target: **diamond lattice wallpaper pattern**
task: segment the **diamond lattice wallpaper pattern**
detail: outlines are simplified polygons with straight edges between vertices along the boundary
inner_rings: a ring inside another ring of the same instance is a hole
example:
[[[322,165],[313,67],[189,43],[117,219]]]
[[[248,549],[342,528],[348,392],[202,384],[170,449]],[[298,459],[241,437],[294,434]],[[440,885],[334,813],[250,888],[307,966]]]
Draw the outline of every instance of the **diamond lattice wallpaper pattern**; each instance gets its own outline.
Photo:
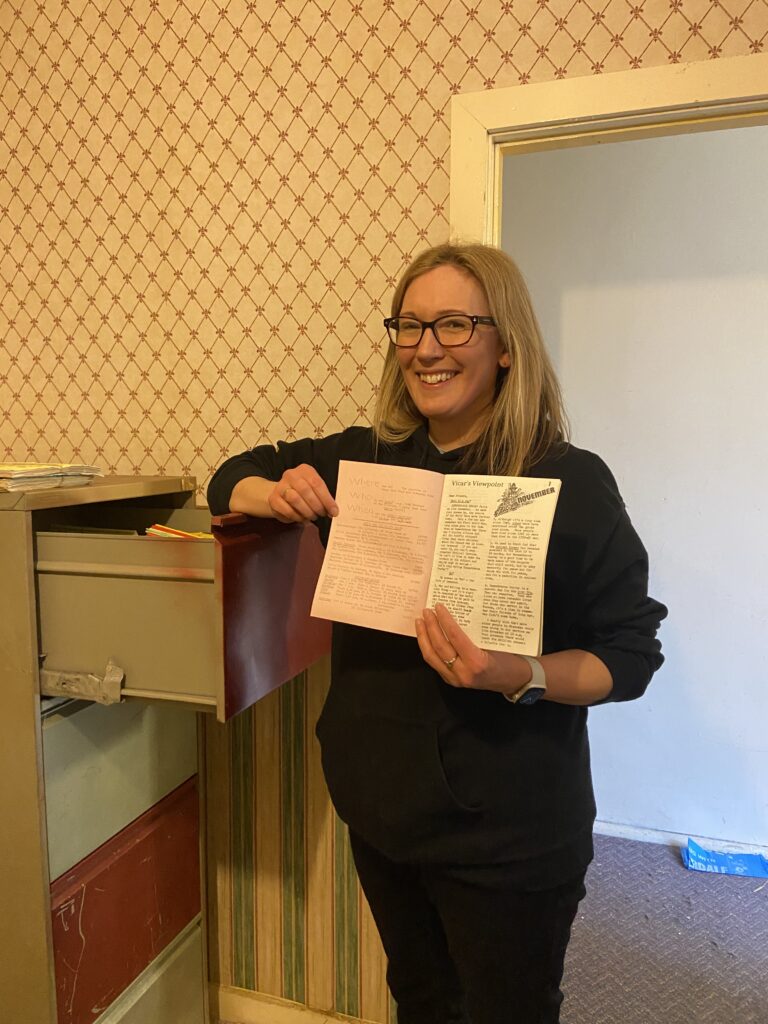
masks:
[[[0,1],[0,459],[80,460],[99,463],[109,472],[195,473],[202,483],[224,454],[264,440],[328,432],[367,418],[384,351],[381,323],[393,282],[412,253],[447,236],[449,100],[453,93],[682,61],[762,52],[768,35],[768,0],[514,0],[359,0],[228,0],[192,2],[101,0]]]

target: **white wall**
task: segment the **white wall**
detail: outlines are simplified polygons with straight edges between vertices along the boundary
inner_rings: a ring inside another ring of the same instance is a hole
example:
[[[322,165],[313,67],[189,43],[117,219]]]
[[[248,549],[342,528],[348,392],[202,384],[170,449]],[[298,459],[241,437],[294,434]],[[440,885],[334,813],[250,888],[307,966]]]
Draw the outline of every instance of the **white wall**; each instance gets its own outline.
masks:
[[[768,845],[768,384],[768,127],[759,127],[536,153],[505,159],[502,244],[523,269],[563,386],[576,444],[598,451],[614,470],[631,516],[651,555],[652,593],[669,605],[670,615],[661,632],[667,661],[642,701],[597,709],[589,715],[599,816],[603,821],[764,846]]]

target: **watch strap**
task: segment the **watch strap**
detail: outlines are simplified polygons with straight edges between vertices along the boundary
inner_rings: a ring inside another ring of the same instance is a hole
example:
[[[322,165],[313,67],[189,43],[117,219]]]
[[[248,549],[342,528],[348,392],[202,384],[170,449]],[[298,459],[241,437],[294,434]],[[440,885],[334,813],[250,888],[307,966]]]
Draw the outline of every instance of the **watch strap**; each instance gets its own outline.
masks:
[[[532,690],[539,690],[542,694],[546,692],[546,676],[543,665],[538,659],[524,655],[518,655],[528,663],[531,669],[531,679],[513,694],[504,694],[505,698],[512,703],[516,703],[527,693]]]

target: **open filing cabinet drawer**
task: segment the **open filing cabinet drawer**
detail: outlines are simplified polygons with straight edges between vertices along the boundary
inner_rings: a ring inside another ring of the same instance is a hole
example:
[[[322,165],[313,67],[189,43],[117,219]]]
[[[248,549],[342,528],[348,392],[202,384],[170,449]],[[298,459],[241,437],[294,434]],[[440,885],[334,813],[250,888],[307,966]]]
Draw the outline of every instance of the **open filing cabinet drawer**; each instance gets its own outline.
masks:
[[[83,691],[90,675],[101,700],[113,695],[171,700],[214,710],[221,721],[244,709],[318,659],[330,646],[330,624],[308,616],[323,553],[314,527],[293,527],[237,515],[211,518],[207,510],[139,507],[126,502],[50,510],[40,519],[35,532],[39,627],[44,692]],[[161,539],[142,534],[155,521],[189,532],[213,532],[211,540]]]

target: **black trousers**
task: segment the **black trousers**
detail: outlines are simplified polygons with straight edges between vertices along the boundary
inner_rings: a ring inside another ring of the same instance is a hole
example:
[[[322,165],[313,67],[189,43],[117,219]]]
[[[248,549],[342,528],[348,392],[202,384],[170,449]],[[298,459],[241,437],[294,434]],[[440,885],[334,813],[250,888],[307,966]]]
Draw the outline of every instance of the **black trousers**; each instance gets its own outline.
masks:
[[[584,893],[584,874],[551,890],[527,892],[514,885],[514,872],[506,865],[443,866],[402,864],[391,861],[351,832],[351,846],[360,881],[371,908],[388,958],[387,982],[398,1005],[398,1024],[558,1024],[563,996],[560,989],[565,954],[578,904]]]

